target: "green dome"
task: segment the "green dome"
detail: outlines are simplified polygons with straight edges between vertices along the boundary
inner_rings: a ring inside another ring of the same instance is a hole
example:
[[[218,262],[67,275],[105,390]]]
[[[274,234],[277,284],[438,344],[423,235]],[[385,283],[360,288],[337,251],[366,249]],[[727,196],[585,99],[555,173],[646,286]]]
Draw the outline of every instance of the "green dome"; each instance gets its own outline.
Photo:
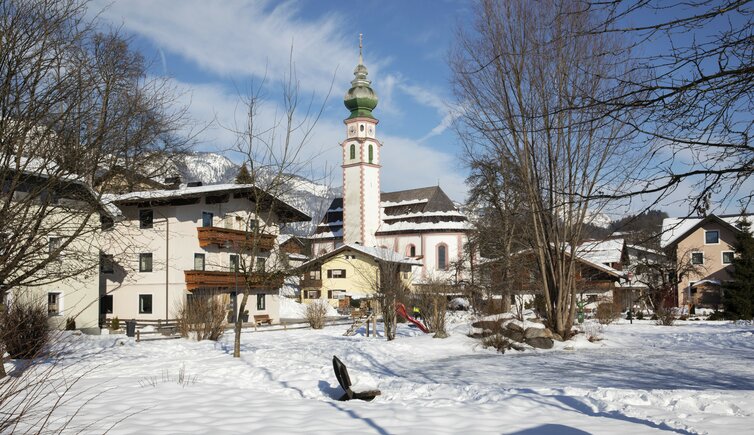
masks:
[[[344,98],[344,104],[351,113],[348,119],[359,117],[363,117],[374,118],[371,111],[377,106],[378,98],[374,90],[370,87],[371,81],[367,79],[368,71],[361,61],[354,70],[355,79],[351,82],[352,86],[347,92]]]

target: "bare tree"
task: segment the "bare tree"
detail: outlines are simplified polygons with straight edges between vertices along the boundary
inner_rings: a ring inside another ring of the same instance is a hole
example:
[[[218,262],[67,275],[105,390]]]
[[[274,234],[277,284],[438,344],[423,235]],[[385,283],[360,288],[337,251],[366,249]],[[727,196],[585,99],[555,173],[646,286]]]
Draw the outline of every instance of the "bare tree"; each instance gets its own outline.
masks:
[[[307,153],[306,146],[312,139],[312,135],[332,89],[332,85],[319,105],[315,103],[315,94],[302,107],[299,98],[300,91],[296,73],[292,46],[289,63],[289,71],[282,81],[282,115],[275,110],[268,112],[269,118],[265,120],[263,110],[267,102],[262,96],[265,80],[257,87],[251,84],[247,92],[240,95],[243,118],[237,125],[226,127],[236,135],[237,141],[230,151],[240,156],[248,164],[246,180],[254,186],[249,196],[252,206],[245,218],[246,242],[237,246],[239,275],[243,278],[242,295],[234,328],[234,357],[240,357],[241,335],[244,314],[250,294],[256,289],[281,287],[285,276],[296,274],[287,263],[287,257],[275,247],[266,246],[270,237],[280,232],[279,220],[286,208],[283,202],[294,189],[297,178],[308,174],[313,180],[316,176],[313,167],[313,155]]]
[[[753,199],[749,183],[754,172],[754,147],[751,142],[753,125],[752,104],[754,76],[754,42],[751,36],[754,29],[754,3],[750,0],[699,0],[687,1],[623,0],[606,2],[585,1],[583,7],[597,12],[602,18],[584,31],[590,34],[621,35],[632,42],[615,54],[634,59],[638,74],[625,81],[624,92],[618,95],[596,97],[587,103],[605,108],[604,117],[627,110],[631,112],[631,127],[641,134],[653,159],[642,174],[643,181],[617,196],[624,197],[649,194],[662,195],[670,193],[686,180],[695,189],[688,199],[692,210],[704,215],[710,208],[710,198],[717,193],[721,201],[734,200],[738,194],[743,208]]]
[[[625,120],[618,116],[609,119],[598,115],[604,112],[601,107],[592,105],[587,108],[581,103],[597,95],[606,97],[620,91],[621,82],[613,78],[627,74],[629,66],[619,58],[609,54],[619,51],[621,40],[606,34],[587,34],[583,31],[593,26],[595,16],[575,1],[557,0],[535,3],[522,1],[500,2],[485,0],[477,5],[473,30],[468,32],[460,31],[452,62],[455,89],[462,111],[460,119],[464,133],[472,137],[472,143],[495,161],[506,161],[522,186],[523,207],[526,211],[529,244],[534,250],[545,298],[547,319],[552,329],[565,338],[570,336],[576,308],[576,261],[570,254],[571,247],[578,245],[590,213],[598,211],[606,204],[591,199],[597,192],[618,190],[631,169],[627,163],[632,156]]]

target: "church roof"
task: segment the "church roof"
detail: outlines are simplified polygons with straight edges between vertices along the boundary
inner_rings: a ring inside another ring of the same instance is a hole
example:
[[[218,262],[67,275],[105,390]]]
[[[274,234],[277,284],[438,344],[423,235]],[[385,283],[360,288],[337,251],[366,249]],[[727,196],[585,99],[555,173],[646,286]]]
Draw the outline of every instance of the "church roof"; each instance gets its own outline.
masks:
[[[466,216],[458,210],[454,203],[442,190],[439,186],[426,187],[392,192],[382,192],[381,197],[381,224],[377,231],[378,235],[413,232],[464,231],[470,229]],[[316,230],[312,238],[320,239],[343,238],[343,198],[335,198],[326,212]]]

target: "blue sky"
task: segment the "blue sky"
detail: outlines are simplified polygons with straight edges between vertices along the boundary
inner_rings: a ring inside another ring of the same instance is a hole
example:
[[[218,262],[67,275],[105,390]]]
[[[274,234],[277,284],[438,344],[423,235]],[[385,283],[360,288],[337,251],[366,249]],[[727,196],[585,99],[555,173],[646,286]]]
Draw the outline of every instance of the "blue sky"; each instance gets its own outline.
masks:
[[[348,114],[342,103],[358,58],[358,34],[364,33],[364,59],[380,101],[374,115],[380,120],[378,134],[383,143],[382,190],[389,191],[439,184],[454,200],[463,201],[466,195],[465,172],[459,159],[460,148],[449,123],[452,119],[452,97],[447,56],[457,23],[469,18],[468,3],[451,1],[375,1],[343,2],[310,0],[294,2],[252,1],[158,1],[124,0],[112,2],[106,0],[93,2],[92,12],[102,8],[101,19],[132,36],[136,48],[152,62],[150,74],[171,76],[185,104],[190,103],[190,114],[199,124],[218,121],[200,135],[197,150],[222,152],[232,144],[233,135],[219,125],[230,126],[237,115],[238,89],[267,75],[265,93],[269,101],[267,117],[270,122],[280,93],[280,80],[287,71],[291,45],[302,97],[307,100],[314,93],[315,102],[321,102],[334,77],[333,89],[308,151],[321,163],[327,161],[339,178],[340,153],[338,144],[346,134],[342,121]]]

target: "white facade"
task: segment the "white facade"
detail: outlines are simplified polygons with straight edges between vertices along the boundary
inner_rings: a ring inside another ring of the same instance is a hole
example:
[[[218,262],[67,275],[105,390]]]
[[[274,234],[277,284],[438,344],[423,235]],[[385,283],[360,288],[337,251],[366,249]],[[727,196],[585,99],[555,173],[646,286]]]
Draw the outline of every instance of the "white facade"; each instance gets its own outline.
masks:
[[[375,233],[380,223],[380,149],[381,145],[376,139],[376,126],[378,121],[372,118],[354,118],[345,120],[347,135],[347,139],[342,143],[343,151],[343,205],[344,222],[343,231],[345,243],[359,243],[365,246],[372,246],[376,245]]]
[[[231,244],[200,246],[199,229],[226,229],[247,232],[250,221],[255,223],[262,233],[276,237],[279,233],[278,216],[271,212],[263,212],[255,217],[251,211],[254,207],[250,199],[235,196],[232,192],[223,191],[223,186],[205,186],[202,190],[215,187],[215,192],[205,192],[195,198],[192,204],[166,203],[165,199],[138,199],[138,193],[122,195],[113,199],[123,211],[124,219],[107,234],[111,241],[114,267],[111,272],[102,272],[102,298],[111,298],[107,305],[112,307],[112,311],[104,314],[109,318],[155,320],[176,318],[177,310],[191,292],[187,288],[186,271],[221,272],[234,283],[219,289],[209,285],[206,289],[229,296],[229,311],[237,310],[243,293],[243,280],[237,277],[238,269],[232,264],[238,259],[246,270],[278,270],[281,266],[277,252],[277,243],[271,250],[260,250],[254,259],[244,250],[235,249]],[[252,289],[246,307],[250,318],[254,315],[266,315],[279,320],[278,287]],[[140,215],[149,211],[153,217],[151,227],[145,228]],[[117,246],[118,240],[128,240],[129,249]],[[145,257],[151,258],[151,269],[145,266]],[[150,207],[149,200],[156,204]],[[225,194],[225,199],[217,199]]]

